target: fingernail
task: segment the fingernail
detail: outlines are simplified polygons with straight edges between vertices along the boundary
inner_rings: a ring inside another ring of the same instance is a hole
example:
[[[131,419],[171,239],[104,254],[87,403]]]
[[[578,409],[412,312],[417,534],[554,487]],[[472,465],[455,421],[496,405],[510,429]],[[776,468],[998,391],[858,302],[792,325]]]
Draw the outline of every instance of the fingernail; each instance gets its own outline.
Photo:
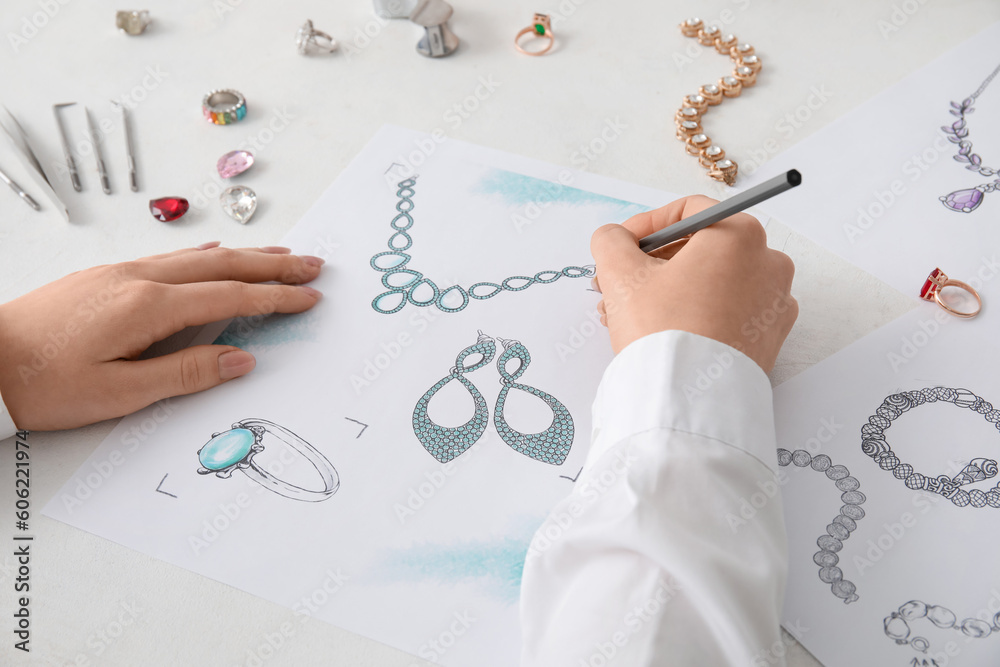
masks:
[[[224,381],[245,375],[254,369],[256,362],[254,357],[249,353],[242,350],[234,350],[222,354],[218,357],[219,373],[220,379]]]
[[[301,257],[304,262],[308,265],[313,266],[321,266],[325,264],[325,260],[322,258],[314,256],[303,255]]]
[[[306,293],[308,295],[316,299],[318,299],[322,296],[321,292],[311,287],[307,286],[299,286],[299,289]]]
[[[278,246],[268,246],[260,248],[261,252],[272,254],[288,254],[291,252],[290,248]]]
[[[212,242],[207,242],[196,246],[196,249],[201,250],[205,250],[217,247],[222,243],[218,241],[214,241]]]

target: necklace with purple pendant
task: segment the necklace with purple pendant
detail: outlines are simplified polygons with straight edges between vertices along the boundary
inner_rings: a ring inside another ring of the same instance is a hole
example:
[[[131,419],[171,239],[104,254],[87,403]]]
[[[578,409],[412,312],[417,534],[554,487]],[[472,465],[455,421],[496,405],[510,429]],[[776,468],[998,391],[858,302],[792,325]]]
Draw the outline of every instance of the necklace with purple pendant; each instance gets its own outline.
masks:
[[[952,102],[950,113],[959,119],[950,126],[945,126],[941,128],[950,141],[958,145],[958,153],[952,159],[966,164],[966,169],[977,172],[983,176],[998,176],[998,170],[984,165],[980,156],[972,151],[972,142],[968,139],[969,131],[966,125],[966,115],[974,112],[973,103],[1000,71],[999,65],[985,80],[975,93],[960,103]],[[979,207],[986,193],[1000,190],[1000,178],[969,189],[965,189],[952,192],[939,198],[947,209],[959,212],[970,213]]]

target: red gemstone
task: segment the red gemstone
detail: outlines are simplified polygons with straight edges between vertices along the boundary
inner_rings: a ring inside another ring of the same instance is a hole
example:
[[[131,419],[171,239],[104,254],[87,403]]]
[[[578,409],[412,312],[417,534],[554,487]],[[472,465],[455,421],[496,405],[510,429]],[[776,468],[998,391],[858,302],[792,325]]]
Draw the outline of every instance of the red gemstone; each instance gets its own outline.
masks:
[[[151,213],[158,221],[169,222],[175,220],[183,216],[189,210],[189,202],[185,198],[177,197],[166,197],[158,199],[150,200],[149,207]]]
[[[931,273],[923,285],[920,291],[920,297],[932,301],[934,293],[939,289],[935,279],[943,273],[939,268],[935,268]]]

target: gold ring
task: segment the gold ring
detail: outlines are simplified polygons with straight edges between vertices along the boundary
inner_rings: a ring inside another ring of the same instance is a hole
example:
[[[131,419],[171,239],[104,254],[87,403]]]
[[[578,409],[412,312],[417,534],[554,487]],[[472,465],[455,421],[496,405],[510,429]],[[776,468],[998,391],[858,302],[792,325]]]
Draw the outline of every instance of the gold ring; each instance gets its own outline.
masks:
[[[554,37],[551,28],[551,21],[549,16],[544,14],[536,13],[533,18],[533,24],[523,29],[517,33],[514,43],[518,51],[523,54],[533,56],[539,56],[548,52],[552,47],[554,43]],[[533,33],[536,37],[549,39],[547,44],[537,51],[531,51],[527,50],[520,45],[520,39],[524,36]]]
[[[921,298],[928,301],[934,301],[945,310],[953,315],[963,318],[973,318],[981,311],[982,305],[981,297],[973,287],[963,282],[951,279],[939,268],[935,268],[929,275],[921,289],[920,294]],[[972,295],[977,305],[975,310],[971,312],[959,311],[951,307],[942,300],[940,293],[946,287],[956,287],[965,291]]]

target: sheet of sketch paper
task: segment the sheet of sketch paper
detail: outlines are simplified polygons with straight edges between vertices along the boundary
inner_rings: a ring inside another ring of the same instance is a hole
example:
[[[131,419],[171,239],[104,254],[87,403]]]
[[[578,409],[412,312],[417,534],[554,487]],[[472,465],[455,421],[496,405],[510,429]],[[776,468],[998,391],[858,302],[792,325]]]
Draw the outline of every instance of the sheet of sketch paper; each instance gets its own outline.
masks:
[[[1000,77],[996,77],[1000,63],[1000,23],[993,25],[823,129],[770,160],[744,183],[748,186],[794,167],[803,173],[803,182],[794,197],[774,198],[762,206],[768,213],[916,299],[926,276],[937,266],[951,277],[979,287],[1000,273],[1000,173]],[[775,130],[781,134],[808,130],[809,104],[816,105],[838,92],[818,85],[803,93],[803,104]],[[741,173],[752,174],[755,164],[741,160]]]
[[[324,255],[329,260],[315,286],[326,295],[309,314],[235,320],[220,338],[254,352],[258,363],[252,375],[198,396],[179,398],[125,419],[47,507],[46,514],[165,560],[359,633],[446,665],[511,665],[519,653],[517,599],[529,539],[552,505],[570,490],[590,444],[590,403],[611,352],[595,308],[600,296],[591,291],[589,241],[592,229],[673,200],[675,196],[448,140],[440,144],[425,135],[387,126],[376,136],[284,240],[295,252]],[[93,473],[110,461],[115,474],[95,481]]]
[[[996,371],[996,318],[964,321],[946,314],[935,305],[925,304],[774,389],[780,470],[779,484],[787,521],[790,568],[783,623],[827,667],[874,665],[886,667],[995,667],[1000,661],[1000,571],[996,566],[1000,529],[1000,377]],[[759,497],[748,499],[745,516],[731,517],[734,530],[753,518],[753,508],[774,500],[775,489],[762,489]]]

